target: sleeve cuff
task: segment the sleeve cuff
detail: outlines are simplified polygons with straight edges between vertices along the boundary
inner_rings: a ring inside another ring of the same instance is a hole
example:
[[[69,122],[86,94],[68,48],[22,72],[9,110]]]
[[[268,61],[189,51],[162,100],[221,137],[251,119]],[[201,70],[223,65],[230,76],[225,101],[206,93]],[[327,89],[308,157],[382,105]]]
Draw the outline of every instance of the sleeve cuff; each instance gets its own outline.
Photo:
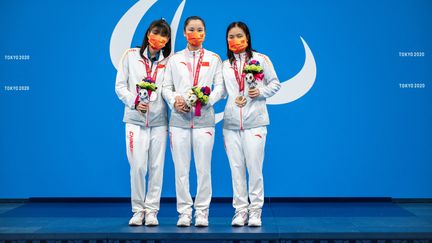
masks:
[[[268,98],[265,96],[265,88],[263,87],[259,87],[261,88],[258,88],[260,93],[258,97],[261,98],[266,99],[264,98]]]

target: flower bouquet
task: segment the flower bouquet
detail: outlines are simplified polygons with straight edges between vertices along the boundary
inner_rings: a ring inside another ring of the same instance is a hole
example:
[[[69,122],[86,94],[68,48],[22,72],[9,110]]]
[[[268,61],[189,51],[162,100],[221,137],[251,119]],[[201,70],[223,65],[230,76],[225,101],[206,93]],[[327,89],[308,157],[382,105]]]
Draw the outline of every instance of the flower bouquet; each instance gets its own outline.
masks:
[[[157,90],[157,87],[155,83],[155,80],[150,77],[147,77],[137,84],[136,85],[137,96],[135,100],[135,106],[138,106],[139,102],[148,103],[150,102],[150,98],[152,94],[152,92]],[[143,111],[144,113],[147,111]]]
[[[209,100],[209,96],[211,92],[211,91],[210,87],[206,86],[196,86],[192,87],[188,94],[188,96],[186,100],[186,103],[190,109],[193,106],[195,106],[195,116],[201,116],[201,107],[207,104]]]
[[[243,71],[244,80],[249,84],[249,88],[252,89],[258,86],[257,81],[259,81],[263,80],[264,76],[263,69],[260,65],[259,61],[255,60],[252,60],[248,62],[248,65],[246,65]]]

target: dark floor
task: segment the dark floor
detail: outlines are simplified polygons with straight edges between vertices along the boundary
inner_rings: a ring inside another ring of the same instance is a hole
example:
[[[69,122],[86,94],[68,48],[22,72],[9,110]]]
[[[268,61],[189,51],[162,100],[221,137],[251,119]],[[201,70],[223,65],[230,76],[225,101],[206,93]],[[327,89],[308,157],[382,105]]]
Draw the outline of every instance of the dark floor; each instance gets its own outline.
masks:
[[[162,203],[159,215],[160,226],[154,227],[129,227],[127,223],[131,215],[129,203],[0,203],[0,242],[15,240],[68,240],[72,239],[95,240],[146,239],[169,241],[184,240],[184,241],[199,240],[230,241],[255,239],[260,240],[280,241],[289,240],[384,240],[399,239],[414,240],[430,240],[421,242],[432,242],[432,204],[426,203],[407,203],[377,202],[305,203],[295,202],[286,203],[266,203],[263,212],[263,226],[259,228],[242,227],[236,228],[230,226],[231,219],[234,211],[230,203],[212,203],[210,211],[210,226],[206,228],[180,228],[176,227],[177,214],[174,203]]]

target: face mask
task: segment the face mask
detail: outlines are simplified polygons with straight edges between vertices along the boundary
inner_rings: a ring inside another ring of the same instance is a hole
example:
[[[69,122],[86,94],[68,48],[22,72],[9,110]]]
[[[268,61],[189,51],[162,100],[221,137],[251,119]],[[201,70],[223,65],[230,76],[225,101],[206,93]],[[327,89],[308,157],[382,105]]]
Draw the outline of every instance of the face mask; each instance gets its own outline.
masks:
[[[186,37],[189,44],[193,46],[200,46],[204,40],[205,36],[205,33],[203,32],[199,33],[200,32],[195,32],[190,32],[186,33]]]
[[[229,50],[230,50],[237,54],[242,52],[248,47],[248,43],[246,38],[244,37],[240,38],[237,38],[228,40]]]
[[[148,42],[151,47],[156,50],[160,50],[161,49],[165,46],[168,41],[168,39],[167,37],[163,37],[160,35],[150,34],[148,37]]]

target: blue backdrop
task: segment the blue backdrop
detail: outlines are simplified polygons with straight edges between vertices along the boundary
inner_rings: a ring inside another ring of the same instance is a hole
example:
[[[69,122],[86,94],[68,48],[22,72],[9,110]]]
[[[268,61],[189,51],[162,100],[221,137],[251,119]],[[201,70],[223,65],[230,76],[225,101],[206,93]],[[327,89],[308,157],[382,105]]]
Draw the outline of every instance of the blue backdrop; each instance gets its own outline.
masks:
[[[232,21],[242,20],[250,26],[254,47],[271,58],[281,82],[288,80],[300,72],[305,61],[305,53],[300,36],[307,42],[315,59],[317,72],[315,83],[308,93],[296,101],[280,105],[269,105],[271,123],[268,136],[264,169],[266,196],[279,197],[354,197],[359,196],[409,198],[432,198],[432,127],[431,59],[432,47],[432,2],[428,0],[402,1],[249,1],[248,5],[233,4],[232,0],[207,1],[187,0],[182,13],[175,46],[177,51],[185,47],[186,43],[182,33],[183,22],[188,15],[199,15],[207,21],[207,36],[204,45],[225,59],[225,27]],[[125,197],[130,195],[129,182],[129,166],[126,158],[122,104],[114,92],[116,70],[111,61],[110,44],[112,33],[120,19],[137,2],[132,0],[110,1],[60,1],[49,0],[45,1],[1,1],[0,76],[0,198],[55,197]],[[221,126],[219,122],[213,153],[212,168],[214,196],[232,196],[230,171],[223,145]],[[131,46],[140,45],[144,31],[152,20],[163,17],[170,23],[182,0],[159,0],[151,7],[140,21],[132,40]],[[173,161],[168,147],[166,155],[163,196],[175,196]],[[192,167],[191,191],[195,193],[195,173]],[[30,60],[14,60],[17,55],[28,55]],[[223,111],[224,101],[216,105],[217,112]],[[27,86],[30,90],[14,90],[17,86]]]

